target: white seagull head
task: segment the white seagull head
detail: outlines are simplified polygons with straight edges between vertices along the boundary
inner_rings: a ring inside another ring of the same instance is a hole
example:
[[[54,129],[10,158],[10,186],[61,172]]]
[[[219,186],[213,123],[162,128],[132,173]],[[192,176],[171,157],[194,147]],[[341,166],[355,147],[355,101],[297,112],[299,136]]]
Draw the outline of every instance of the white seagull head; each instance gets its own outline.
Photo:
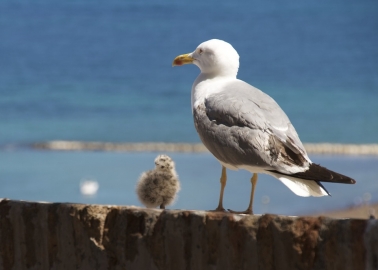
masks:
[[[198,46],[194,52],[177,56],[173,62],[173,66],[178,66],[192,63],[198,66],[202,73],[214,76],[227,76],[236,77],[238,71],[239,65],[239,56],[236,50],[232,46],[232,45],[224,41],[217,39],[212,39],[202,43]]]

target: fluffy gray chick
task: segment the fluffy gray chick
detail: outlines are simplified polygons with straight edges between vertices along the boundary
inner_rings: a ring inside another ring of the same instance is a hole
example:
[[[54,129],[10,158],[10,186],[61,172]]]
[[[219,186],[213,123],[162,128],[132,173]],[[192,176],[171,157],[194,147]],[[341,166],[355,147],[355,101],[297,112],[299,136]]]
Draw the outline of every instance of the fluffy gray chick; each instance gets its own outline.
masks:
[[[155,169],[142,173],[137,183],[136,191],[139,199],[142,204],[149,208],[160,206],[160,209],[165,209],[165,206],[171,204],[175,200],[176,194],[180,189],[180,185],[179,181],[178,176],[175,170],[175,165],[173,161],[169,156],[165,155],[159,155],[155,160]]]

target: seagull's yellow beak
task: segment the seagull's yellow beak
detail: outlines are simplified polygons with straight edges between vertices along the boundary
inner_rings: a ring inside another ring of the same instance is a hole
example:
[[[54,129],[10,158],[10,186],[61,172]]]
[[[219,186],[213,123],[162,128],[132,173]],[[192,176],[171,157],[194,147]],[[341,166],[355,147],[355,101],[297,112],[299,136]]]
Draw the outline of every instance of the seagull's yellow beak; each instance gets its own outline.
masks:
[[[187,54],[183,54],[176,57],[173,61],[172,66],[181,66],[181,65],[193,63],[193,59],[194,60],[191,55],[191,53]]]

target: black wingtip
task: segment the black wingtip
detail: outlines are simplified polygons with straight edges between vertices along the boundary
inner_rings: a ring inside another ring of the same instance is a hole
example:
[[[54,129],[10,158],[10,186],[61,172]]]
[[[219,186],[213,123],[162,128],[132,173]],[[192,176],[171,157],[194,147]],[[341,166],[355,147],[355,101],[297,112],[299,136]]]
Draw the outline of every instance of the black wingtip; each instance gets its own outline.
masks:
[[[311,180],[322,182],[340,183],[345,184],[355,184],[356,182],[355,180],[349,177],[330,170],[317,164],[312,163],[307,171],[302,172],[289,175],[289,176],[298,178],[302,179]]]
[[[329,182],[347,184],[355,184],[356,182],[355,180],[349,177],[339,173],[333,171],[321,166],[317,164],[311,163],[308,171],[302,173],[305,175],[307,174],[310,177],[317,178],[313,180],[316,180],[324,182]]]

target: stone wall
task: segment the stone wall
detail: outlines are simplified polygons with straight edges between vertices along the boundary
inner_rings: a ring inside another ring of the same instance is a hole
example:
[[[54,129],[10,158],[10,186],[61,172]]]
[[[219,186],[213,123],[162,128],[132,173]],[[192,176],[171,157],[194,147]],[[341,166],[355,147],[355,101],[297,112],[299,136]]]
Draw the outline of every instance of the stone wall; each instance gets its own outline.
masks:
[[[322,217],[286,217],[273,215],[247,216],[200,211],[160,210],[129,207],[70,204],[57,203],[49,204],[2,200],[0,204],[0,269],[168,269],[329,269],[378,269],[378,224],[376,220],[338,220]]]

